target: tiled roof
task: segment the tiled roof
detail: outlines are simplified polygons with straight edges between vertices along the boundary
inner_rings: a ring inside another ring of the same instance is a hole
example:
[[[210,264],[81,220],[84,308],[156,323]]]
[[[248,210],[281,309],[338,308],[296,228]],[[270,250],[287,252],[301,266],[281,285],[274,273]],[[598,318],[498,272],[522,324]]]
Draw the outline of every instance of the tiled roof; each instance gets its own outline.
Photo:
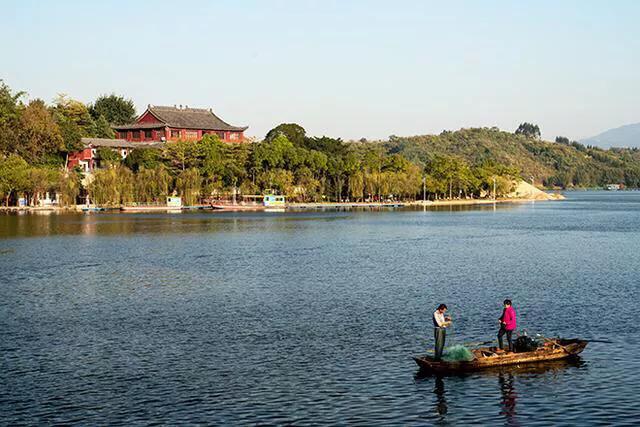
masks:
[[[166,125],[163,123],[133,123],[135,124],[121,125],[116,125],[112,126],[113,129],[118,130],[128,130],[151,129],[163,129]]]
[[[191,108],[187,107],[183,108],[164,106],[149,106],[147,110],[161,122],[166,126],[175,128],[196,129],[210,130],[231,131],[244,131],[248,127],[241,127],[230,125],[215,115],[211,109]],[[129,129],[145,129],[161,127],[163,125],[150,123],[142,123],[123,126],[115,126],[114,129],[120,129],[124,130]]]

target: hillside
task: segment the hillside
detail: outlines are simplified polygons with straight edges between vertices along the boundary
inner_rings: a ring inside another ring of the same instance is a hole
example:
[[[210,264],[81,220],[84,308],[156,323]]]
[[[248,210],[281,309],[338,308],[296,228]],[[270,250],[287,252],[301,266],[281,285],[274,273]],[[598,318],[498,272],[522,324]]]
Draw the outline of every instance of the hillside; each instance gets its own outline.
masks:
[[[398,153],[417,163],[426,164],[435,157],[444,155],[461,158],[470,164],[479,164],[483,162],[497,162],[518,169],[522,178],[529,182],[532,176],[537,183],[543,182],[547,187],[592,187],[601,186],[611,183],[623,183],[630,187],[640,187],[640,151],[636,149],[603,149],[585,146],[579,143],[563,144],[537,140],[492,128],[473,128],[454,131],[446,131],[438,135],[429,135],[405,137],[394,136],[382,143],[390,153]]]
[[[603,148],[618,147],[640,147],[640,123],[635,123],[608,130],[597,135],[583,140],[581,142],[586,145],[591,145]]]

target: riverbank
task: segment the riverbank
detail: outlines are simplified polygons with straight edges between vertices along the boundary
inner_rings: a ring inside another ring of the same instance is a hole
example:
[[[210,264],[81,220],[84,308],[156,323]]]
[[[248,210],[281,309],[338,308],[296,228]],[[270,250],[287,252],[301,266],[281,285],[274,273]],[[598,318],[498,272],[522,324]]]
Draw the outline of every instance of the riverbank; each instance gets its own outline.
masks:
[[[288,203],[285,210],[311,210],[334,209],[379,209],[388,208],[421,207],[461,206],[470,205],[485,205],[511,203],[521,203],[560,200],[565,199],[561,194],[547,199],[533,198],[515,198],[487,199],[471,199],[412,201],[404,202],[386,202],[382,203],[368,202],[328,202],[306,203]],[[181,211],[208,210],[216,211],[232,211],[239,210],[230,205],[228,209],[214,209],[205,206],[176,208],[172,207],[157,206],[152,209],[142,207],[135,209],[131,209],[92,207],[89,211],[116,211],[126,213],[150,213],[173,213]],[[68,207],[0,207],[0,212],[42,213],[51,212],[82,212],[87,210],[85,204]],[[265,207],[259,206],[256,210],[261,210]]]

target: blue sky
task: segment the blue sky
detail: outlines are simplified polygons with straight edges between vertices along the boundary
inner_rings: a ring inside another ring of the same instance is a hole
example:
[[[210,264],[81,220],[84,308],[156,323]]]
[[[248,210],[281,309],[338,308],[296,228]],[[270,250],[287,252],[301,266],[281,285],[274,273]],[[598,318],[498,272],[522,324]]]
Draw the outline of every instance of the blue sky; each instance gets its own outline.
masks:
[[[140,112],[148,104],[211,107],[231,124],[249,125],[248,134],[260,137],[280,122],[298,122],[311,134],[338,136],[348,139],[434,133],[471,126],[495,126],[512,131],[522,120],[537,123],[548,140],[562,134],[577,140],[626,123],[640,122],[640,2],[632,1],[327,1],[182,1],[135,2],[17,1],[3,3],[3,24],[0,28],[0,78],[15,89],[50,102],[60,92],[89,103],[101,94],[114,92],[132,98]]]

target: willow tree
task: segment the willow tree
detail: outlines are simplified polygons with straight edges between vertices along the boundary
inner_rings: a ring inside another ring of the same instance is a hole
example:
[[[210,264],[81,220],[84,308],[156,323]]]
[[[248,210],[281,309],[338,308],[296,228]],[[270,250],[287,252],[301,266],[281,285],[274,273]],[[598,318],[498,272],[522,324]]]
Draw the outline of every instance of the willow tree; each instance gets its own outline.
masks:
[[[169,195],[169,191],[172,181],[171,177],[163,165],[150,169],[142,167],[135,176],[135,195],[136,201],[147,203],[159,202],[163,200]]]
[[[72,171],[60,174],[57,186],[60,195],[60,199],[59,201],[61,205],[66,206],[75,205],[81,189],[81,174],[75,171]]]
[[[176,189],[182,198],[183,205],[192,205],[196,204],[201,193],[202,179],[197,168],[190,168],[181,172],[176,179]]]
[[[134,176],[130,169],[121,166],[98,170],[93,173],[93,178],[88,187],[89,195],[96,205],[100,205],[113,206],[130,203],[134,200]]]
[[[350,175],[348,180],[349,190],[350,197],[356,200],[363,199],[364,195],[365,185],[365,179],[363,171],[356,171]]]

